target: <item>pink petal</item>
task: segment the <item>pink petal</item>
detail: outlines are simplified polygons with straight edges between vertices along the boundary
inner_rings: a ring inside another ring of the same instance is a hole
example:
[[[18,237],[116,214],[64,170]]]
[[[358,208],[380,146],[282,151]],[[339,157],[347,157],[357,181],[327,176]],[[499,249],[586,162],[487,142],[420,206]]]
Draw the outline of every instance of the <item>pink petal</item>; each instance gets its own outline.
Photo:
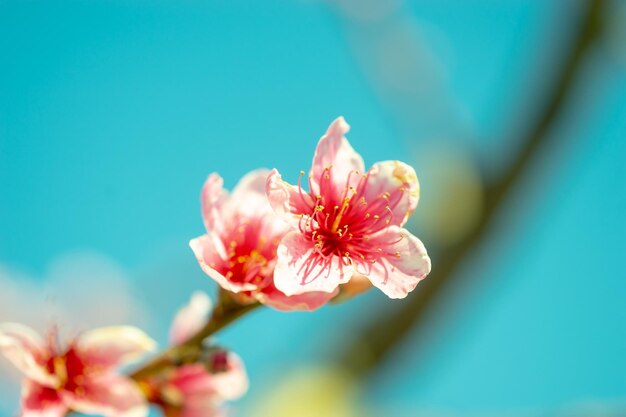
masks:
[[[325,258],[318,254],[312,241],[308,240],[299,232],[294,231],[287,234],[282,240],[277,251],[277,261],[274,273],[274,281],[276,288],[288,296],[313,292],[319,292],[334,293],[339,285],[348,281],[352,275],[353,269],[351,264],[345,264],[342,259],[334,255]]]
[[[193,294],[189,303],[178,312],[173,322],[170,332],[170,342],[176,345],[183,343],[203,328],[207,321],[212,305],[210,298],[205,293],[198,291]]]
[[[185,404],[178,414],[165,412],[166,417],[224,417],[228,416],[227,410],[220,404],[217,404],[209,398],[198,398],[192,400]]]
[[[67,413],[67,408],[56,390],[51,388],[40,385],[31,381],[26,381],[22,393],[22,412],[21,417],[62,417]]]
[[[202,215],[206,229],[212,231],[217,232],[221,230],[223,226],[222,208],[228,196],[227,192],[223,188],[223,179],[216,173],[212,173],[208,177],[204,184],[201,194],[201,199]]]
[[[345,121],[343,117],[339,117],[330,125],[324,136],[319,140],[314,156],[311,171],[311,181],[314,194],[320,193],[320,180],[325,174],[325,169],[332,167],[330,175],[330,179],[334,186],[334,190],[333,194],[337,196],[345,191],[346,185],[356,187],[360,179],[360,174],[363,174],[365,169],[363,159],[352,147],[344,136],[348,132],[350,127]],[[350,175],[354,170],[358,173]]]
[[[416,287],[419,282],[427,276],[431,268],[431,263],[423,243],[417,238],[406,230],[397,226],[393,226],[371,237],[372,245],[379,245],[383,251],[379,258],[372,264],[366,274],[372,283],[390,298],[404,298]]]
[[[119,366],[140,358],[147,353],[154,351],[156,347],[156,343],[143,332],[139,329],[131,326],[110,326],[91,330],[80,335],[76,340],[76,348],[84,362],[90,365],[98,365],[104,367],[114,367]]]
[[[321,307],[330,301],[337,294],[338,290],[332,293],[322,292],[313,292],[296,295],[287,296],[272,285],[260,292],[256,294],[257,299],[262,303],[268,306],[281,311],[313,311]]]
[[[234,400],[239,398],[247,392],[249,385],[248,379],[243,362],[239,356],[229,351],[227,362],[228,370],[213,375],[213,378],[216,392],[223,400]]]
[[[108,417],[142,417],[147,416],[149,411],[147,402],[143,394],[137,385],[130,379],[126,377],[110,374],[108,374],[96,379],[92,378],[82,385],[82,391],[73,393],[65,392],[62,395],[70,408],[79,412],[89,414],[98,414]]]
[[[229,280],[217,270],[226,262],[219,253],[220,250],[223,251],[220,247],[220,243],[216,242],[217,238],[212,238],[208,235],[203,235],[190,241],[189,244],[195,255],[203,271],[217,282],[223,288],[229,291],[236,293],[255,290],[257,286],[251,283],[237,283]]]
[[[56,376],[49,374],[45,367],[45,364],[48,354],[44,343],[40,336],[29,327],[16,323],[0,323],[0,352],[19,370],[29,379],[37,382],[43,385],[52,387],[58,385],[58,380]]]
[[[266,184],[270,171],[266,169],[258,169],[243,176],[235,187],[227,204],[229,211],[235,212],[244,217],[249,218],[257,218],[261,217],[265,214],[270,213],[271,209],[267,201],[265,194]]]
[[[301,214],[311,213],[315,205],[310,195],[306,193],[300,188],[293,186],[283,181],[281,176],[275,168],[267,178],[266,187],[266,192],[267,198],[271,207],[275,213],[292,226],[297,226],[301,218]]]
[[[366,183],[358,190],[367,203],[366,209],[373,214],[377,214],[384,219],[389,219],[388,223],[381,222],[381,226],[388,224],[401,226],[405,224],[409,216],[416,207],[419,199],[419,184],[414,169],[405,163],[398,161],[385,161],[374,164],[367,173]]]

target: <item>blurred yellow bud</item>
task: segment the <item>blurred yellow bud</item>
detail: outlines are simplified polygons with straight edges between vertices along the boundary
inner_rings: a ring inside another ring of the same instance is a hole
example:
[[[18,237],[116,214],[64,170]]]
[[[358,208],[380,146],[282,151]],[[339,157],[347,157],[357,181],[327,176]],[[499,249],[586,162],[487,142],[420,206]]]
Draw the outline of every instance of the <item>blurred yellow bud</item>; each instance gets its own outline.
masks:
[[[300,368],[287,375],[276,384],[268,387],[268,391],[260,396],[260,402],[252,405],[249,415],[253,417],[367,417],[366,413],[359,409],[357,400],[358,388],[355,380],[343,371],[324,365],[312,367]]]

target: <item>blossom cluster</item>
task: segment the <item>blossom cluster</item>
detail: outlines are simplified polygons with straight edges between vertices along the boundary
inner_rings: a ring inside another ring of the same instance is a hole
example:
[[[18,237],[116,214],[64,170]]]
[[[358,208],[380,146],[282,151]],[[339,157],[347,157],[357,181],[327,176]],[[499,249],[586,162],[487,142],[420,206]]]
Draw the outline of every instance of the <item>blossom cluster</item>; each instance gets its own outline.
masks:
[[[60,417],[71,411],[115,417],[147,417],[149,402],[159,405],[167,417],[219,417],[225,414],[224,402],[238,398],[247,390],[248,381],[241,359],[233,353],[213,347],[206,350],[201,360],[167,368],[160,374],[139,383],[118,372],[118,368],[136,361],[156,348],[156,343],[140,329],[130,326],[117,326],[93,329],[76,336],[66,343],[60,343],[56,328],[52,328],[45,339],[29,327],[16,323],[1,323],[0,328],[0,350],[24,375],[21,417]],[[212,306],[206,293],[195,293],[189,304],[179,311],[171,327],[170,342],[179,346],[196,333],[205,323]]]
[[[203,271],[216,281],[232,302],[242,306],[260,303],[281,311],[316,310],[333,299],[346,299],[374,286],[391,298],[405,298],[430,271],[430,260],[421,241],[403,227],[418,204],[419,186],[414,169],[400,161],[377,162],[366,171],[363,160],[346,139],[349,125],[340,117],[333,122],[318,143],[308,175],[302,171],[295,186],[284,181],[278,170],[257,169],[244,176],[230,195],[223,187],[223,179],[215,172],[208,176],[201,193],[202,216],[207,233],[190,241],[190,245]],[[23,374],[22,417],[60,417],[72,411],[115,417],[146,417],[149,403],[159,406],[167,417],[225,416],[224,403],[244,395],[248,384],[242,361],[237,355],[212,344],[191,343],[210,322],[211,302],[205,294],[196,292],[188,305],[178,313],[171,328],[170,343],[179,355],[156,373],[142,378],[122,374],[118,368],[153,351],[156,345],[144,332],[129,325],[89,330],[62,344],[54,328],[44,339],[27,326],[15,323],[0,323],[0,351]]]
[[[423,243],[403,227],[419,201],[419,184],[414,169],[401,161],[378,162],[366,171],[362,157],[355,151],[345,137],[350,127],[341,116],[334,121],[319,141],[308,176],[302,171],[296,186],[283,181],[278,171],[257,170],[245,175],[230,195],[223,189],[223,179],[216,172],[208,176],[201,194],[202,214],[208,233],[191,241],[191,246],[203,270],[223,288],[239,295],[242,301],[257,301],[280,310],[315,310],[337,296],[340,290],[351,292],[356,288],[367,288],[369,282],[391,298],[405,298],[430,271],[430,261]],[[303,179],[308,183],[308,190],[303,188]]]

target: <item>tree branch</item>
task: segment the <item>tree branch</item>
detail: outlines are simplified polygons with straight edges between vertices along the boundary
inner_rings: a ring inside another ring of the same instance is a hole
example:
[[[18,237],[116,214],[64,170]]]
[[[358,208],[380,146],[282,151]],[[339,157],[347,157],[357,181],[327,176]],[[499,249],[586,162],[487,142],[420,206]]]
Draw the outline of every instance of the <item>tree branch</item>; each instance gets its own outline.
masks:
[[[201,330],[188,340],[182,344],[170,347],[159,355],[130,374],[129,376],[135,380],[140,381],[157,374],[164,369],[180,364],[184,358],[188,356],[190,352],[197,352],[201,347],[204,340],[208,337],[216,333],[241,317],[258,307],[261,304],[256,303],[244,305],[237,303],[226,291],[221,290],[218,302],[210,318],[206,324]]]
[[[485,208],[475,229],[457,244],[441,253],[430,275],[412,296],[387,313],[376,316],[368,316],[368,322],[337,356],[338,363],[358,376],[366,374],[375,368],[406,335],[412,329],[422,327],[425,314],[439,297],[453,284],[458,267],[471,251],[486,235],[496,212],[501,208],[502,203],[511,193],[546,139],[549,128],[558,117],[584,61],[585,56],[601,33],[604,2],[600,0],[590,0],[563,64],[559,75],[549,95],[542,113],[528,131],[522,148],[517,156],[500,178],[487,187],[485,193]]]

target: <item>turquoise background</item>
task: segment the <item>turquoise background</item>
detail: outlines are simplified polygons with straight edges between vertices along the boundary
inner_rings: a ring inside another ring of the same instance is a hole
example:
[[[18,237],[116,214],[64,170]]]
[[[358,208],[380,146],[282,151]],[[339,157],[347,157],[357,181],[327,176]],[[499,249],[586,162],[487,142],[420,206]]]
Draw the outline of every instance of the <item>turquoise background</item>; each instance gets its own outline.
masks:
[[[199,190],[209,172],[219,171],[230,189],[241,175],[257,167],[278,167],[289,180],[308,168],[317,139],[336,116],[343,115],[353,127],[348,137],[367,163],[398,158],[414,164],[422,182],[422,201],[429,199],[429,183],[419,170],[430,144],[442,142],[461,150],[492,176],[504,169],[519,145],[522,127],[535,116],[580,13],[582,3],[566,1],[407,2],[397,12],[413,31],[409,35],[422,50],[403,83],[432,89],[435,93],[406,99],[403,88],[389,94],[376,80],[376,67],[388,64],[368,46],[373,36],[389,28],[351,18],[328,2],[306,1],[0,1],[0,262],[42,277],[54,257],[87,249],[106,255],[127,270],[155,315],[150,331],[164,343],[169,319],[194,289],[213,290],[213,284],[200,270],[186,242],[204,231],[199,213]],[[617,30],[593,48],[559,120],[548,133],[554,140],[540,152],[519,187],[500,212],[486,241],[476,248],[461,269],[457,287],[433,311],[425,343],[421,334],[412,335],[367,384],[367,404],[392,416],[432,409],[459,415],[506,412],[548,416],[569,409],[626,411],[626,276],[624,269],[626,226],[626,58],[624,33]],[[328,359],[352,326],[393,302],[374,292],[352,302],[311,314],[261,311],[225,332],[220,340],[244,357],[252,382],[250,394],[238,403],[238,408],[252,407],[264,388],[298,364]],[[0,410],[11,416],[15,399],[0,396]],[[626,15],[622,2],[610,2],[613,18]],[[409,106],[415,117],[403,113]]]

